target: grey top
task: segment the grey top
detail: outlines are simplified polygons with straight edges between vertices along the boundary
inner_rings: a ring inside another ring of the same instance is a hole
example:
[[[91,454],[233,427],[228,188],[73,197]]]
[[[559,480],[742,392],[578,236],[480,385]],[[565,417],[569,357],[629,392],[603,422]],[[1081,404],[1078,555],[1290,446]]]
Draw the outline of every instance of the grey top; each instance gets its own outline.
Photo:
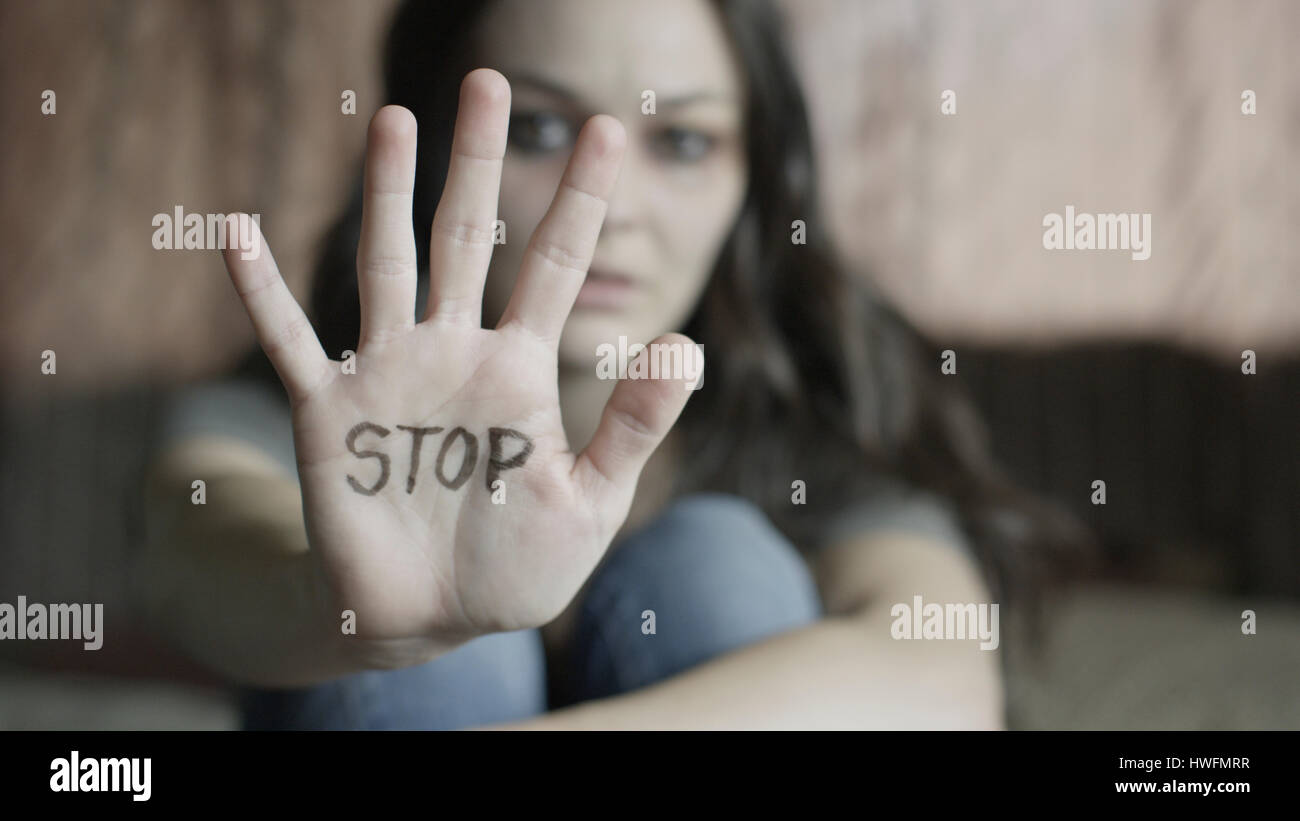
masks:
[[[194,385],[178,393],[165,414],[159,441],[165,443],[199,435],[219,435],[245,440],[273,458],[289,477],[297,477],[290,412],[281,388],[246,378],[240,378]],[[953,545],[969,553],[970,546],[950,503],[934,493],[887,479],[879,492],[846,510],[828,523],[822,539],[822,545],[849,535],[888,530],[921,534]]]
[[[158,443],[164,444],[199,435],[218,435],[244,440],[270,456],[292,477],[297,477],[297,471],[290,412],[282,390],[250,379],[231,379],[192,386],[181,391],[173,397],[164,415]]]

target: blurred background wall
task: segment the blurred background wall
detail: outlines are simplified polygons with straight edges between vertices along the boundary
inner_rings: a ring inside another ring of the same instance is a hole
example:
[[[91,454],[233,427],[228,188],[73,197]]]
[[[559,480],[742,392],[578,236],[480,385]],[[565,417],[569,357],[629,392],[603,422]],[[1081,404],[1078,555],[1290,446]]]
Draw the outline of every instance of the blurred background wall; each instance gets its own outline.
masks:
[[[787,0],[792,45],[804,78],[819,148],[827,219],[844,252],[942,346],[958,351],[958,375],[984,409],[997,453],[1021,481],[1068,504],[1104,536],[1109,580],[1236,595],[1293,597],[1300,592],[1300,297],[1300,254],[1293,225],[1300,208],[1300,68],[1296,55],[1300,5],[1282,0],[1095,0],[1087,3]],[[0,404],[0,596],[105,602],[108,612],[125,612],[124,564],[133,531],[128,513],[146,438],[169,387],[220,373],[255,343],[216,253],[154,251],[151,217],[181,204],[190,212],[257,211],[294,293],[304,297],[318,241],[358,168],[369,114],[379,106],[378,47],[394,3],[317,0],[47,2],[0,5],[0,210],[0,370],[5,386]],[[1042,249],[1042,215],[1070,206],[1086,212],[1150,212],[1154,253],[1143,263],[1122,252],[1056,253]],[[27,662],[126,673],[184,670],[141,636],[121,634],[99,654],[0,646]],[[1245,377],[1238,366],[1245,348],[1258,352],[1258,374]],[[1108,481],[1107,506],[1088,503],[1094,478]],[[344,89],[357,93],[357,117],[339,113]],[[57,352],[57,375],[41,375],[41,353]],[[56,91],[57,114],[41,115],[43,90]],[[956,115],[940,114],[941,93],[956,92]],[[1241,113],[1244,89],[1255,91],[1258,114]]]
[[[1293,349],[1300,340],[1300,300],[1294,299],[1300,251],[1287,237],[1299,202],[1300,107],[1294,43],[1300,9],[1286,1],[1103,0],[1060,7],[1022,0],[978,3],[845,0],[786,2],[821,149],[828,217],[850,257],[865,264],[922,327],[959,339],[1052,343],[1116,335],[1176,342],[1233,361],[1242,348]],[[355,3],[338,0],[245,0],[206,2],[51,0],[3,5],[3,158],[3,334],[14,352],[39,344],[69,353],[49,391],[113,387],[141,378],[172,380],[217,370],[252,339],[214,255],[154,252],[150,217],[181,202],[192,211],[239,209],[261,212],[286,275],[297,290],[305,285],[319,231],[335,211],[357,164],[368,116],[379,104],[377,48],[393,2]],[[1155,254],[1139,266],[1120,254],[1056,254],[1041,249],[1041,218],[1070,204],[1081,210],[1153,212]],[[3,362],[5,378],[31,379],[30,357],[11,356]],[[358,116],[340,115],[341,90],[358,92]],[[1247,87],[1257,94],[1259,114],[1243,116],[1239,96]],[[40,116],[42,90],[57,91],[58,114]],[[956,91],[957,115],[940,115],[940,93]]]

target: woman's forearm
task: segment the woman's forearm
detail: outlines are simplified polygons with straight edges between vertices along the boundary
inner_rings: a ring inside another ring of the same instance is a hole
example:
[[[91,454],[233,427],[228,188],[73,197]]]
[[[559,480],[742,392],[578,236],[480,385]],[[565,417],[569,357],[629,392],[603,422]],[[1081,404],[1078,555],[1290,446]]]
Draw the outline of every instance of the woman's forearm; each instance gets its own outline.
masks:
[[[337,612],[331,616],[328,588],[317,573],[308,551],[295,482],[279,476],[232,472],[205,475],[205,504],[192,504],[187,478],[164,467],[152,477],[147,494],[147,537],[133,575],[137,602],[148,625],[199,662],[234,681],[267,686],[300,686],[355,670]]]
[[[528,721],[493,726],[484,729],[660,729],[683,730],[724,729],[1003,729],[1001,685],[996,657],[967,641],[903,641],[890,638],[888,612],[870,611],[859,616],[828,618],[808,627],[785,633],[708,661],[677,676],[639,690],[562,709]]]
[[[298,483],[271,458],[239,439],[205,436],[178,442],[153,460],[144,481],[145,539],[132,570],[133,597],[145,622],[195,660],[236,682],[273,687],[306,686],[360,670],[397,668],[427,661],[458,645],[450,641],[366,639],[345,631],[344,615],[309,546]],[[202,479],[202,498],[196,498],[193,482]]]

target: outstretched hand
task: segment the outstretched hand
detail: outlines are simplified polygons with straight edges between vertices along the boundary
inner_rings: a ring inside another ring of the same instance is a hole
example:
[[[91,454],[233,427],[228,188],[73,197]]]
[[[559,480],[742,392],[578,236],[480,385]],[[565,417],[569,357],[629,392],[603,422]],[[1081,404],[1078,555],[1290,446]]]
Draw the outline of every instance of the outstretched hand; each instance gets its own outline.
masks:
[[[541,626],[560,613],[595,567],[627,515],[641,471],[678,416],[691,392],[677,379],[624,380],[614,390],[591,442],[576,456],[565,436],[559,408],[557,344],[591,260],[624,150],[625,134],[617,119],[598,114],[584,125],[551,206],[530,240],[512,297],[496,328],[482,328],[482,297],[490,259],[510,104],[510,85],[495,71],[481,69],[468,74],[462,85],[448,177],[431,229],[429,298],[421,322],[414,321],[418,271],[411,212],[416,160],[416,122],[409,110],[389,105],[371,120],[366,157],[363,220],[357,263],[361,312],[360,336],[353,369],[329,359],[281,277],[265,241],[256,259],[227,251],[228,271],[292,404],[295,447],[309,544],[339,609],[355,612],[357,643],[412,648],[411,656],[489,632]],[[691,344],[679,336],[658,341]]]

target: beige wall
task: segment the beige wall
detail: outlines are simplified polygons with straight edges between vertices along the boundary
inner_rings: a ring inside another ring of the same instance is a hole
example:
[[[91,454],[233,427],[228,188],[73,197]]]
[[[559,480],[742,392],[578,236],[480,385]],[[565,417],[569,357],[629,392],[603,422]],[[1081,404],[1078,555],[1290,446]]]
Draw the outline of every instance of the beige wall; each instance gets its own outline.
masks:
[[[1284,2],[1097,0],[1086,3],[816,0],[797,3],[796,38],[820,129],[832,219],[852,257],[871,263],[883,283],[921,324],[938,334],[1050,342],[1104,333],[1171,339],[1231,360],[1244,348],[1294,347],[1300,340],[1300,251],[1292,229],[1300,203],[1300,65],[1295,44],[1300,30],[1300,5]],[[1122,252],[1053,252],[1042,249],[1042,217],[1069,204],[1084,212],[1151,212],[1154,240],[1152,258],[1138,263]],[[957,115],[939,114],[940,93],[957,91]],[[1257,93],[1257,115],[1241,113],[1241,92],[1248,87]]]

